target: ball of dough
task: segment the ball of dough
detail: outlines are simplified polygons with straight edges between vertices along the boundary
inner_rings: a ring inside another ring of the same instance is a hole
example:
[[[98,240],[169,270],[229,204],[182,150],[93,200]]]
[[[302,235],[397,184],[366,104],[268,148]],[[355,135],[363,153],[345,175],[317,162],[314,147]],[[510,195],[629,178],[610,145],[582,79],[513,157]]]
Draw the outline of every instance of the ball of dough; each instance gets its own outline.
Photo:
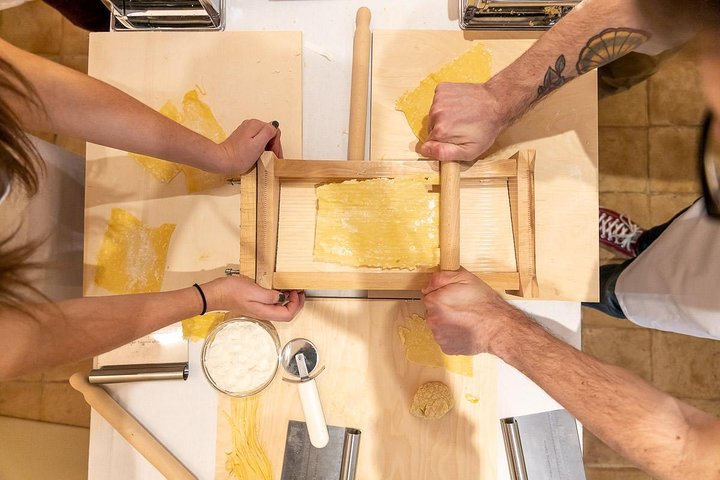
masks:
[[[416,417],[428,419],[439,419],[452,409],[454,402],[450,389],[446,384],[438,381],[432,381],[421,385],[414,396],[410,411]]]

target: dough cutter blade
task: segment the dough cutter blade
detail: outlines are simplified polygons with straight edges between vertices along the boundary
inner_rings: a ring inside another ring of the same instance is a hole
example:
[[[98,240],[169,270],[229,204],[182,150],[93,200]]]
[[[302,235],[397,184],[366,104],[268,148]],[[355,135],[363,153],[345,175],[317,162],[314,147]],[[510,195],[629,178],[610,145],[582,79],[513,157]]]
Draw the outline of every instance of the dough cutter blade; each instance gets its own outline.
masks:
[[[288,426],[281,480],[353,480],[355,476],[360,438],[360,431],[356,429],[333,426],[328,425],[329,443],[323,448],[319,449],[312,446],[305,422],[290,420]]]

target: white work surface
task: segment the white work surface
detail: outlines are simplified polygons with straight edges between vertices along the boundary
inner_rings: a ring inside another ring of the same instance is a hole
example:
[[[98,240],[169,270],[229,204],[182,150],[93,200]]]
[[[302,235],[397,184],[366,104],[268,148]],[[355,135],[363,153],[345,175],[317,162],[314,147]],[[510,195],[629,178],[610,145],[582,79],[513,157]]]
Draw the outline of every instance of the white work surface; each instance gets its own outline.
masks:
[[[303,158],[324,159],[343,159],[346,155],[352,46],[356,10],[362,5],[372,10],[371,29],[457,29],[457,1],[441,2],[434,0],[407,2],[380,0],[311,0],[305,1],[227,0],[227,30],[252,30],[303,31]],[[161,381],[107,386],[113,396],[195,474],[202,479],[214,479],[217,414],[217,394],[205,380],[199,363],[201,343],[190,343],[190,375],[187,381]],[[163,477],[101,418],[93,411],[91,421],[89,480],[152,479]],[[522,374],[500,361],[498,372],[498,418],[521,415],[556,409],[560,406]],[[578,348],[580,344],[580,304],[568,302],[517,301],[516,305],[529,313],[558,336]],[[509,479],[509,474],[498,421],[498,479]]]

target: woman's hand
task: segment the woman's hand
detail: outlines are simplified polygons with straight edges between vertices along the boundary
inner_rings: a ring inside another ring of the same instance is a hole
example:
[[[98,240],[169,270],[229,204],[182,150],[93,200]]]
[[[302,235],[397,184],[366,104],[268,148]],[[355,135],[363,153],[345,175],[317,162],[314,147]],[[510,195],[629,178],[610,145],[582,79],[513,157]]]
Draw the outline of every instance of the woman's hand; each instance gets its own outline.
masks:
[[[240,126],[224,141],[219,146],[220,157],[203,169],[217,173],[242,174],[251,169],[264,151],[272,151],[278,158],[282,158],[283,154],[280,138],[282,133],[270,123],[254,119],[249,119],[242,122]]]
[[[227,310],[231,316],[247,316],[263,320],[288,322],[303,308],[305,297],[304,292],[294,291],[282,294],[278,291],[263,288],[247,277],[241,276],[230,276],[224,278],[220,278],[204,284],[201,287],[206,295],[208,311],[217,310]],[[287,303],[277,303],[284,297]]]

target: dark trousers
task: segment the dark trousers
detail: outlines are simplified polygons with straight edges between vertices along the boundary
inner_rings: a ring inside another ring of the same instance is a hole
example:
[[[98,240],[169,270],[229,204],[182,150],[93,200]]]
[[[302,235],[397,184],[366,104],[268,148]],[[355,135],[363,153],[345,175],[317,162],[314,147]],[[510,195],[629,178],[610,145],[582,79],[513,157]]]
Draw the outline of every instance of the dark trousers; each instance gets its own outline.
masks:
[[[636,248],[637,256],[629,259],[619,264],[604,265],[600,267],[600,276],[599,287],[600,297],[599,302],[583,302],[582,305],[601,311],[606,314],[615,318],[626,319],[625,315],[621,308],[615,292],[616,284],[621,273],[634,261],[657,239],[674,220],[686,211],[690,207],[687,207],[676,214],[672,219],[665,223],[651,228],[642,233],[638,239]]]

